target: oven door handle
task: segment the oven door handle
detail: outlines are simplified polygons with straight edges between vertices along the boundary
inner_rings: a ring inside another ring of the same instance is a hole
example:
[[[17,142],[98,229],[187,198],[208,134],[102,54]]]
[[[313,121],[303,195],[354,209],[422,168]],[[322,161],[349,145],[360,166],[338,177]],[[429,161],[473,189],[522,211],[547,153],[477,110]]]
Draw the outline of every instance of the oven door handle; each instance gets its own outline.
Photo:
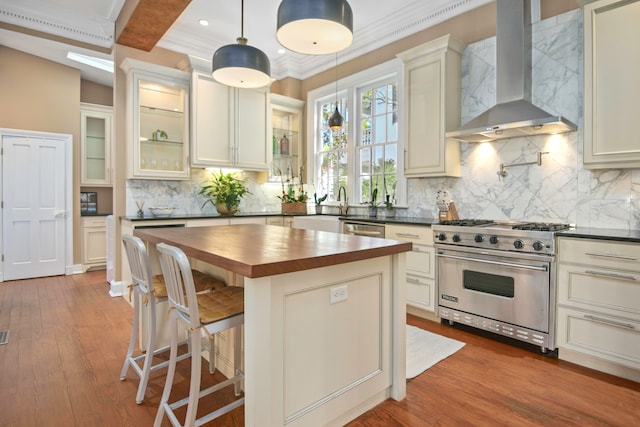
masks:
[[[518,264],[498,261],[494,261],[482,259],[467,257],[457,256],[438,253],[439,257],[454,259],[459,260],[476,262],[509,267],[519,268],[538,271],[548,271],[548,266],[534,266]]]

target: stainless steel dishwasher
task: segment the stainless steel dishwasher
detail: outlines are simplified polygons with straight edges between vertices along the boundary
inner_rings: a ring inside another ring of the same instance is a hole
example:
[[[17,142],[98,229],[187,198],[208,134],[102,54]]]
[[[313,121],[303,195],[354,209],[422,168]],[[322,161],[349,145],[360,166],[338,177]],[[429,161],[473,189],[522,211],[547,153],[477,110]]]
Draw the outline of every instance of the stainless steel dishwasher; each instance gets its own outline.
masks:
[[[356,220],[343,220],[342,230],[344,234],[350,234],[354,235],[371,237],[384,238],[385,236],[385,225],[382,223],[378,223]]]

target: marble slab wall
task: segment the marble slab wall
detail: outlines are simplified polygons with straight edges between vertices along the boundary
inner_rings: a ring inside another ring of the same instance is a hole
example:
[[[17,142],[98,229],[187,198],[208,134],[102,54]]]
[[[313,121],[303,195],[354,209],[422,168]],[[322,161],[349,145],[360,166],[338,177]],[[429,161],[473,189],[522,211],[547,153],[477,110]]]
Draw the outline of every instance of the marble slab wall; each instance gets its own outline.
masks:
[[[578,125],[578,131],[561,135],[518,138],[487,143],[461,143],[462,172],[460,178],[429,178],[411,179],[408,183],[408,208],[404,214],[408,216],[436,216],[435,195],[440,188],[450,192],[461,217],[524,221],[565,222],[587,227],[629,229],[640,229],[640,170],[627,169],[590,171],[583,168],[582,156],[583,58],[582,11],[576,10],[534,24],[532,31],[533,45],[532,102],[550,113],[562,115]],[[495,104],[495,37],[467,46],[462,59],[462,103],[461,122],[465,123]],[[537,161],[537,152],[549,152],[542,156],[542,165],[519,166],[506,169],[508,175],[500,180],[497,174],[501,163],[505,164]]]

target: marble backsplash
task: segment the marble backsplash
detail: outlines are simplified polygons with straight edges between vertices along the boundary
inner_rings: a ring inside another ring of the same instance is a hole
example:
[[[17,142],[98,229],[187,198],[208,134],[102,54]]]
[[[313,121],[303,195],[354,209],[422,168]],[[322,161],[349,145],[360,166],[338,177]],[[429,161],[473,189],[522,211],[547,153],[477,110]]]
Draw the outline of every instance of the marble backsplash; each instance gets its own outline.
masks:
[[[587,227],[626,229],[640,229],[640,170],[629,169],[609,170],[587,170],[583,168],[582,155],[583,57],[582,10],[576,10],[534,24],[532,31],[533,42],[532,103],[552,113],[562,115],[577,124],[579,130],[562,135],[519,138],[479,144],[461,143],[462,172],[460,178],[431,178],[411,179],[408,183],[408,209],[406,214],[410,216],[436,216],[435,195],[440,188],[450,192],[461,217],[522,221],[565,222]],[[465,123],[495,104],[495,37],[467,46],[462,61],[462,105],[461,122]],[[536,161],[538,152],[549,152],[542,156],[542,165],[519,166],[507,169],[508,175],[500,180],[497,174],[501,164]]]
[[[528,137],[479,144],[461,143],[462,174],[460,178],[422,178],[408,180],[408,207],[398,210],[397,216],[437,217],[436,191],[446,188],[451,194],[461,217],[522,221],[565,222],[587,227],[627,229],[640,229],[640,170],[627,169],[590,171],[582,167],[582,11],[576,10],[533,24],[533,103],[551,113],[562,115],[578,125],[578,131],[562,135]],[[190,181],[128,180],[126,186],[126,215],[136,215],[136,201],[145,201],[145,209],[151,206],[175,206],[178,213],[216,213],[210,204],[203,209],[204,198],[198,193],[209,172],[192,168]],[[469,45],[464,51],[462,66],[462,124],[495,105],[495,37]],[[279,183],[260,183],[260,174],[247,173],[251,194],[243,199],[240,208],[245,212],[280,212]],[[501,164],[536,161],[538,152],[549,152],[542,156],[542,164],[507,168],[507,176],[500,180],[497,174]],[[358,209],[352,208],[349,212],[358,213]]]

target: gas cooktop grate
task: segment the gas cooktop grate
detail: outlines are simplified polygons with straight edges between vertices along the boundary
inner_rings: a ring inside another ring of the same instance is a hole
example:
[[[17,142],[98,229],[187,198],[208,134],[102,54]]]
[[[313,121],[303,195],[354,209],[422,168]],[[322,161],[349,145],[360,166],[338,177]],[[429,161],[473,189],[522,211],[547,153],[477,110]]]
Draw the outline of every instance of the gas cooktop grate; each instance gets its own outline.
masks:
[[[494,222],[490,220],[474,219],[463,219],[459,220],[447,220],[438,222],[440,225],[461,226],[478,226],[490,224]]]
[[[568,229],[569,225],[568,224],[548,223],[526,223],[522,224],[514,225],[513,228],[515,230],[521,230],[542,231],[549,231],[553,232]]]

